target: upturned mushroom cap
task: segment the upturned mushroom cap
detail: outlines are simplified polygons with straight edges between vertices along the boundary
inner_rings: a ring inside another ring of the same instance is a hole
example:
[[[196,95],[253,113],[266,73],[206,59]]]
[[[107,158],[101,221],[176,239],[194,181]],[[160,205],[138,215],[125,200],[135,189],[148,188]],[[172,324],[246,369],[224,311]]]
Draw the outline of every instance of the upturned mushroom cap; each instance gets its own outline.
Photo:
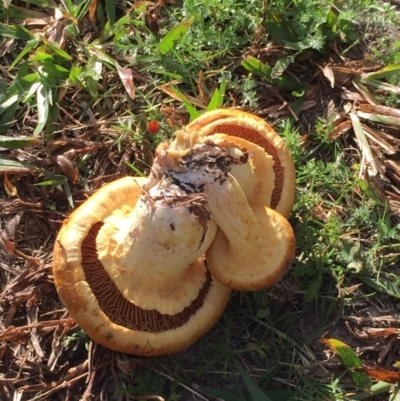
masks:
[[[295,171],[293,161],[290,153],[283,139],[277,135],[271,126],[262,119],[252,114],[237,110],[225,109],[217,109],[203,114],[191,122],[186,128],[189,131],[197,132],[200,135],[212,135],[218,133],[239,137],[258,145],[264,149],[266,153],[272,156],[273,160],[274,184],[274,188],[271,199],[270,207],[286,217],[290,214],[294,203],[295,189]]]
[[[188,212],[186,196],[178,193],[157,197],[161,193],[171,191],[171,187],[165,188],[161,185],[153,189],[153,194],[144,193],[142,187],[148,180],[139,178],[125,177],[104,186],[75,211],[64,223],[55,243],[53,266],[55,282],[60,298],[80,327],[84,329],[92,339],[114,350],[146,356],[176,352],[189,346],[209,330],[222,314],[230,295],[230,289],[216,281],[207,270],[202,254],[209,246],[215,235],[216,227],[198,195],[191,199],[194,211]],[[165,206],[169,201],[178,211]]]
[[[231,174],[223,184],[211,183],[206,185],[205,190],[207,194],[208,206],[219,228],[215,238],[206,253],[207,264],[212,275],[221,283],[235,290],[250,291],[266,288],[275,284],[287,271],[293,261],[295,249],[295,238],[292,228],[289,223],[281,214],[265,206],[250,206],[242,189],[235,178]]]

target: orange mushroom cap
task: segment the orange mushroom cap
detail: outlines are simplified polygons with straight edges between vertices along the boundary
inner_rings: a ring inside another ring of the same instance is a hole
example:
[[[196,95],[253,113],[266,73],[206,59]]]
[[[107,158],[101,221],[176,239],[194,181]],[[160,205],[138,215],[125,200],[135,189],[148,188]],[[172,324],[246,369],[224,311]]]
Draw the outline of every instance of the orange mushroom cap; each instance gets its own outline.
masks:
[[[167,216],[170,236],[161,230],[157,233],[161,217],[151,213],[145,216],[143,221],[133,219],[135,208],[143,195],[142,187],[148,179],[125,177],[104,186],[75,211],[65,221],[55,243],[53,262],[54,279],[60,298],[72,316],[91,338],[105,346],[118,351],[145,356],[151,356],[176,352],[191,345],[213,326],[223,312],[230,295],[230,289],[217,282],[207,270],[203,255],[204,251],[199,244],[204,243],[207,248],[216,231],[211,228],[211,238],[207,238],[208,225],[212,223],[206,213],[202,222],[196,223],[196,217],[190,222],[192,212],[182,216],[184,209]],[[171,265],[171,259],[175,262],[180,256],[174,248],[168,249],[168,242],[174,243],[178,238],[183,244],[178,249],[179,254],[186,247],[193,260],[187,265],[188,260],[182,255],[183,260],[179,266]],[[135,248],[118,241],[123,237],[139,244],[138,256],[129,254]],[[164,256],[164,260],[154,259],[154,253],[163,249],[171,258]],[[191,224],[197,228],[197,235],[189,230]],[[197,213],[200,214],[202,207],[200,203]],[[179,236],[173,235],[183,229]]]

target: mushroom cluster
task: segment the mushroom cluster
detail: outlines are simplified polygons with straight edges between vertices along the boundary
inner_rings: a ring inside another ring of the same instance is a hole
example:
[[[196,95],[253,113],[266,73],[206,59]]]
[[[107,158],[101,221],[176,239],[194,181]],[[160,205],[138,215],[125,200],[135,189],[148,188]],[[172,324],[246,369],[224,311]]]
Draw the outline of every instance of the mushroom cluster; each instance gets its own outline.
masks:
[[[216,110],[204,114],[176,133],[173,142],[159,144],[149,178],[125,177],[105,185],[74,211],[64,223],[55,242],[53,265],[54,279],[60,298],[76,322],[95,341],[114,350],[144,356],[151,356],[176,352],[194,343],[216,323],[228,302],[231,290],[253,291],[271,286],[285,274],[294,256],[295,236],[287,218],[293,206],[295,187],[295,173],[292,158],[284,142],[264,120],[248,113],[230,110]]]

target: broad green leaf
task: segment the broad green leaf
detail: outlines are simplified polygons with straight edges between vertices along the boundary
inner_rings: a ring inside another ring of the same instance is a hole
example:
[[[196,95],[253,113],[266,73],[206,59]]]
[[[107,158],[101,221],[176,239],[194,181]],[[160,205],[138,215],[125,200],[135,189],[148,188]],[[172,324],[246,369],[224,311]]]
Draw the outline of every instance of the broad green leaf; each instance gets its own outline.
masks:
[[[371,380],[367,374],[361,371],[352,371],[353,368],[358,368],[363,366],[363,363],[350,346],[338,340],[334,339],[323,339],[322,342],[330,348],[336,353],[340,356],[346,368],[349,369],[349,373],[353,382],[359,387],[363,389],[369,389],[372,385]]]
[[[101,78],[101,73],[103,66],[102,62],[98,61],[97,57],[92,57],[85,69],[84,72],[85,81],[90,94],[93,99],[96,99],[98,94],[98,83]]]
[[[38,143],[38,138],[23,136],[17,136],[13,137],[5,136],[0,135],[0,148],[12,149],[16,149],[24,147],[33,145],[37,143]]]
[[[117,61],[111,57],[98,47],[94,46],[89,47],[89,51],[92,55],[93,56],[91,60],[95,60],[100,62],[104,62],[108,64],[109,64],[110,67],[114,67]]]
[[[251,56],[249,56],[241,62],[242,67],[254,74],[263,78],[269,82],[279,87],[289,90],[299,90],[304,87],[292,78],[287,75],[283,74],[277,78],[272,78],[272,67],[266,65],[259,60]]]
[[[385,382],[379,381],[371,386],[371,387],[368,391],[358,394],[352,396],[351,399],[352,401],[361,400],[372,400],[372,396],[376,398],[377,395],[391,392],[392,389],[393,391],[393,385]],[[398,389],[397,389],[391,394],[396,396],[397,392],[398,394]],[[396,401],[397,398],[389,398],[389,401]]]
[[[73,83],[81,83],[81,75],[83,72],[82,68],[74,65],[74,66],[71,67],[69,74],[68,80],[72,82]]]
[[[339,14],[338,10],[335,7],[331,6],[328,12],[326,17],[326,21],[328,25],[333,33],[337,33],[337,25],[339,18],[338,19]]]
[[[272,401],[258,386],[254,380],[250,377],[245,369],[240,363],[235,360],[235,365],[241,375],[249,390],[252,397],[252,401]]]
[[[21,22],[28,18],[48,18],[50,14],[33,9],[31,8],[21,7],[11,4],[8,8],[6,12],[7,13],[7,17],[11,18],[16,19]],[[44,6],[42,4],[47,4],[43,7],[48,8],[53,8],[53,7],[48,0],[41,0],[43,1],[38,0],[38,3],[43,3],[38,5]],[[33,4],[35,3],[32,1],[28,1]]]
[[[39,6],[43,7],[44,8],[53,8],[53,6],[49,0],[24,0],[25,3],[33,4]]]
[[[266,33],[267,31],[269,36],[270,36],[277,41],[283,44],[285,44],[289,42],[293,43],[297,42],[297,38],[291,33],[289,29],[286,29],[283,27],[284,25],[278,16],[273,16],[273,18],[278,21],[273,21],[271,20],[266,23]]]
[[[293,63],[298,54],[297,52],[296,54],[283,57],[277,61],[274,67],[272,68],[271,73],[271,78],[275,79],[281,76],[283,73],[291,63]]]
[[[66,79],[69,75],[69,70],[58,64],[56,64],[51,60],[46,60],[40,64],[40,68],[38,71],[41,76],[42,80],[47,82],[51,86],[55,86],[59,85],[60,81]]]
[[[9,24],[0,23],[0,36],[13,38],[27,41],[33,39],[34,37],[27,29],[21,26],[17,25],[7,25]]]
[[[194,16],[188,20],[184,20],[179,23],[172,28],[164,37],[158,45],[158,48],[161,54],[167,54],[173,47],[176,41],[186,34],[186,33],[194,21]]]
[[[11,95],[10,97],[3,100],[0,104],[0,114],[4,111],[8,109],[10,107],[16,102],[18,101],[19,97],[18,93]]]

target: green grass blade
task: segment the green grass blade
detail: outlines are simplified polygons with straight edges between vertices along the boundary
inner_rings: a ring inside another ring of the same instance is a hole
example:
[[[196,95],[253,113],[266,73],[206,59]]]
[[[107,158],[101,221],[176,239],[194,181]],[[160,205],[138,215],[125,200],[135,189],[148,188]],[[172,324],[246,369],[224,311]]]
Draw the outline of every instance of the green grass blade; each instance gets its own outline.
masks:
[[[383,82],[373,79],[366,79],[362,76],[359,78],[361,83],[374,87],[378,89],[397,94],[400,94],[400,87]]]
[[[53,186],[62,185],[66,183],[67,182],[67,178],[63,175],[53,175],[51,179],[37,183],[33,184],[36,186]]]
[[[8,71],[12,70],[25,55],[31,52],[31,50],[37,47],[40,42],[40,40],[38,39],[32,39],[28,41],[23,49],[20,53],[15,59],[8,69]]]
[[[63,50],[57,45],[51,42],[45,38],[41,38],[47,49],[51,50],[51,52],[65,60],[68,61],[72,60],[72,58],[68,53]]]
[[[54,89],[52,91],[53,101],[49,109],[49,113],[47,121],[45,128],[45,134],[46,142],[47,144],[54,140],[55,139],[54,134],[53,134],[56,129],[56,125],[58,121],[60,110],[57,103],[56,102],[58,91]]]
[[[68,181],[65,181],[63,184],[63,188],[67,196],[68,202],[71,208],[75,208],[72,194]]]
[[[0,173],[13,172],[29,172],[30,170],[27,164],[14,160],[7,159],[3,158],[0,158]]]
[[[219,88],[216,88],[207,107],[207,111],[209,111],[217,109],[221,107],[222,107],[223,103],[224,96],[226,88],[226,82],[224,79],[221,83]]]
[[[171,51],[176,41],[185,35],[188,30],[194,21],[194,16],[188,20],[185,19],[173,27],[164,37],[158,45],[158,48],[161,54],[164,55]]]
[[[111,26],[114,25],[114,24],[116,20],[116,1],[114,0],[106,0],[106,4],[105,2],[107,16],[110,22]]]
[[[219,107],[218,106],[220,95],[219,90],[220,89],[216,88],[207,107],[207,111],[210,111],[215,109]]]
[[[378,278],[376,279],[366,276],[362,274],[357,274],[357,277],[363,282],[375,290],[381,293],[389,295],[398,299],[400,299],[400,278],[396,275],[388,273],[381,272]]]
[[[281,88],[294,91],[295,90],[302,90],[304,87],[292,78],[287,75],[283,74],[277,78],[272,78],[272,67],[266,65],[259,60],[251,56],[247,56],[241,63],[242,67],[249,71],[253,74],[259,76],[263,78],[274,85]]]
[[[70,14],[78,20],[84,17],[89,9],[89,8],[91,4],[91,0],[81,0],[80,2],[75,2],[71,0],[64,0],[64,3],[66,7],[69,14]],[[78,3],[78,5],[74,4]]]
[[[18,25],[9,25],[2,23],[0,23],[0,36],[13,38],[27,41],[35,38],[34,37],[26,28]]]
[[[378,71],[363,74],[362,77],[363,80],[375,80],[383,78],[386,78],[392,75],[400,73],[400,63],[398,63],[394,64],[388,65]]]
[[[38,78],[38,74],[29,74],[29,63],[27,62],[22,63],[13,82],[7,90],[5,94],[0,95],[0,133],[4,134],[14,122],[14,118],[20,98],[25,94]]]
[[[176,87],[171,86],[171,89],[178,98],[182,101],[186,108],[190,116],[191,121],[199,116],[199,112],[196,109],[187,99],[184,94],[179,91]]]
[[[219,388],[205,387],[201,387],[202,391],[212,396],[222,400],[225,401],[248,401],[245,396],[240,389],[236,388],[237,389],[227,389]]]
[[[135,166],[127,161],[125,161],[126,165],[130,168],[140,177],[146,177],[146,174],[145,174]]]
[[[250,377],[245,369],[242,365],[235,360],[235,364],[248,388],[252,397],[252,401],[272,401],[258,386],[254,380]]]
[[[6,136],[1,136],[0,134],[0,148],[12,149],[16,149],[34,145],[38,143],[38,138],[23,136],[10,137]]]
[[[49,0],[23,0],[24,4],[25,3],[33,4],[44,8],[54,8],[54,7]]]
[[[378,123],[386,125],[391,125],[400,126],[400,117],[382,115],[380,114],[370,113],[357,110],[357,114],[360,118]]]
[[[38,136],[45,126],[48,118],[49,113],[49,109],[51,101],[51,89],[46,83],[42,83],[39,87],[36,93],[37,97],[38,122],[36,127],[33,133],[34,136]]]

